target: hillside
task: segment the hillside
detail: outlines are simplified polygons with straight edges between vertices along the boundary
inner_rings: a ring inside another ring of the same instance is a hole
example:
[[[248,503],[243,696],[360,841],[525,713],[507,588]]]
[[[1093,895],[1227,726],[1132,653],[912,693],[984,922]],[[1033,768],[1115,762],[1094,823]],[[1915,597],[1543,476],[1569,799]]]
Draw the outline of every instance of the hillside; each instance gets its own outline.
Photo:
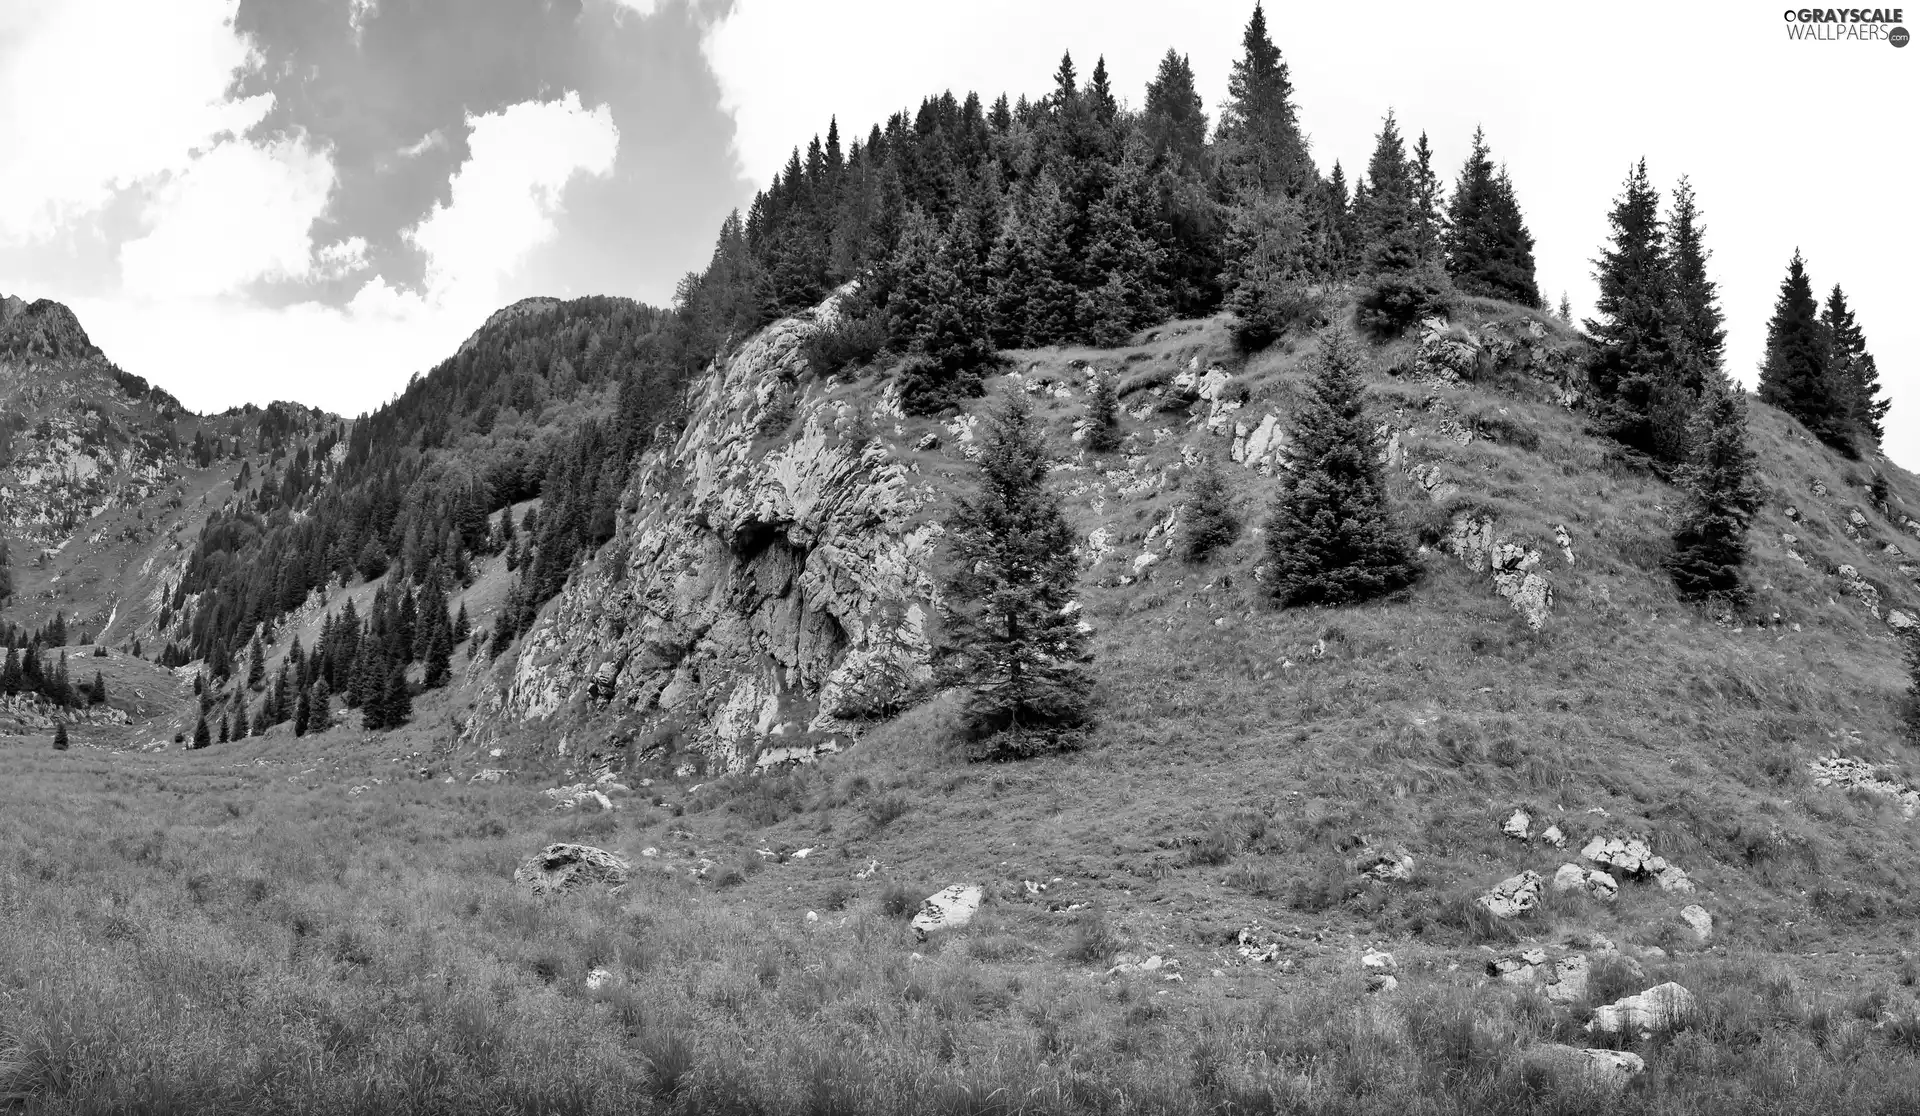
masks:
[[[1535,312],[1477,302],[1451,324],[1371,350],[1369,382],[1402,529],[1424,541],[1417,587],[1363,608],[1275,611],[1263,601],[1258,530],[1203,567],[1186,566],[1167,544],[1169,523],[1199,454],[1223,455],[1250,524],[1262,523],[1306,341],[1238,357],[1218,318],[1170,322],[1118,348],[1020,350],[989,388],[1028,393],[1060,454],[1052,474],[1081,536],[1100,720],[1084,751],[1002,767],[959,759],[944,697],[895,713],[846,701],[841,667],[895,653],[908,675],[937,620],[938,522],[968,477],[977,409],[930,420],[894,415],[883,369],[813,377],[802,344],[832,307],[779,322],[691,387],[686,433],[641,455],[612,539],[499,661],[461,649],[455,685],[421,695],[409,727],[370,737],[347,725],[297,743],[284,730],[200,753],[80,754],[22,765],[45,806],[8,823],[34,865],[76,839],[97,849],[8,916],[9,938],[51,964],[20,996],[28,1073],[103,1076],[128,1103],[157,1095],[33,1023],[72,977],[39,914],[87,891],[187,881],[89,923],[135,1019],[163,1010],[170,977],[131,971],[138,948],[187,964],[259,941],[296,943],[244,964],[193,1033],[127,1038],[165,1059],[190,1048],[223,1061],[268,1014],[323,1021],[271,1043],[276,1066],[330,1048],[353,1073],[277,1078],[284,1101],[333,1095],[332,1080],[387,1081],[393,989],[431,998],[419,1036],[460,1079],[432,1087],[455,1107],[518,1082],[533,1106],[573,1089],[583,1111],[639,1094],[725,1112],[814,1102],[852,1111],[898,1111],[904,1097],[1009,1097],[1007,1111],[1389,1111],[1420,1097],[1465,1111],[1589,1111],[1602,1079],[1554,1078],[1551,1042],[1635,1047],[1647,1065],[1613,1111],[1725,1111],[1762,1096],[1772,1112],[1885,1107],[1914,1083],[1912,763],[1897,727],[1902,681],[1892,627],[1914,612],[1914,478],[1884,462],[1888,507],[1872,506],[1860,472],[1766,406],[1753,411],[1768,500],[1755,534],[1753,608],[1723,617],[1678,604],[1660,566],[1675,492],[1586,426],[1573,372],[1584,340]],[[1510,922],[1488,917],[1475,898],[1526,869],[1550,879],[1594,838],[1638,839],[1685,874],[1664,884],[1616,868],[1617,899],[1554,892]],[[511,866],[548,840],[586,840],[639,867],[621,896],[553,904],[514,896]],[[1671,979],[1698,998],[1698,1014],[1650,1045],[1581,1031],[1601,1003]],[[1125,444],[1103,459],[1073,443],[1089,370],[1122,372]],[[104,777],[134,804],[169,786],[202,804],[167,822],[137,812],[81,839],[93,807],[72,780]],[[988,902],[968,927],[918,940],[893,913],[954,882],[982,885]],[[481,559],[466,597],[484,630],[503,591],[499,556]],[[540,792],[605,771],[610,813]],[[451,951],[451,993],[418,960],[421,934]],[[284,981],[329,990],[327,1007],[301,1008]],[[785,428],[760,418],[778,390],[793,394]],[[393,1078],[370,1095],[395,1103],[426,1085]],[[192,943],[161,930],[190,911],[203,928]],[[561,1019],[573,1037],[562,1054],[539,1037]],[[68,1014],[61,1026],[98,1036],[106,1023]]]

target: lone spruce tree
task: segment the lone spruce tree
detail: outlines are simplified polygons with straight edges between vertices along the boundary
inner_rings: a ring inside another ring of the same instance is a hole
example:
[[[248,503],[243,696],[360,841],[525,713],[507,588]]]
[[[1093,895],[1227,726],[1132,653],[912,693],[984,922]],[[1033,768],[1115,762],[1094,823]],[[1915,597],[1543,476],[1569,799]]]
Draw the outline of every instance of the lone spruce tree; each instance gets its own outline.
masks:
[[[970,759],[1013,759],[1075,746],[1088,719],[1091,679],[1081,665],[1087,640],[1069,610],[1077,580],[1077,558],[1059,497],[1047,486],[1048,461],[1042,429],[1024,396],[1008,391],[988,416],[975,494],[960,501],[950,530],[952,571],[947,584],[949,645],[941,663],[943,680],[962,689]]]
[[[1183,535],[1183,551],[1188,563],[1200,563],[1220,548],[1230,545],[1237,539],[1242,525],[1233,505],[1232,495],[1216,456],[1208,454],[1203,457],[1194,475],[1189,496],[1180,513]]]
[[[1360,370],[1362,358],[1353,340],[1336,329],[1325,334],[1311,361],[1311,376],[1304,400],[1291,422],[1287,472],[1266,534],[1274,597],[1280,605],[1350,604],[1403,588],[1418,577],[1403,541],[1393,532],[1372,429],[1366,417]]]
[[[1097,453],[1106,453],[1118,448],[1120,441],[1117,418],[1118,405],[1116,387],[1110,374],[1095,372],[1087,390],[1086,414],[1087,426],[1087,448]]]
[[[192,744],[193,749],[203,749],[209,746],[211,740],[210,731],[203,712],[197,720],[193,735]]]
[[[1694,423],[1692,455],[1675,477],[1688,498],[1683,519],[1673,538],[1675,548],[1665,564],[1681,596],[1692,601],[1718,597],[1741,603],[1746,598],[1739,571],[1745,560],[1747,530],[1761,503],[1761,493],[1754,479],[1755,459],[1747,440],[1747,411],[1745,390],[1717,375],[1710,379]]]
[[[66,720],[62,719],[57,722],[52,747],[56,750],[67,750],[69,746],[69,738]]]
[[[1587,371],[1595,392],[1598,424],[1609,436],[1662,462],[1676,464],[1683,459],[1691,398],[1674,352],[1672,276],[1664,228],[1659,216],[1659,198],[1642,159],[1633,167],[1609,215],[1610,243],[1594,265],[1599,291],[1595,318],[1583,323],[1597,344]]]

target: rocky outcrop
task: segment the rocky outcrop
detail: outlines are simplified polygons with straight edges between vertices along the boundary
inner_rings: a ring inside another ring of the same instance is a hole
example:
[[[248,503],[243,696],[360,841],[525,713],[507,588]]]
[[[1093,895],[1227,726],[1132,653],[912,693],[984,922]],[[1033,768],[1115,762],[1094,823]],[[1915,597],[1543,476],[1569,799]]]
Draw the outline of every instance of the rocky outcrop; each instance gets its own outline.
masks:
[[[1478,900],[1496,918],[1506,919],[1515,917],[1536,907],[1538,903],[1542,880],[1537,872],[1527,870],[1498,883]]]
[[[1539,570],[1543,558],[1538,550],[1495,538],[1493,520],[1487,516],[1462,513],[1455,516],[1443,544],[1446,549],[1476,573],[1491,572],[1495,592],[1510,602],[1515,611],[1521,614],[1531,628],[1537,630],[1543,627],[1551,611],[1553,597],[1551,585]]]
[[[898,708],[913,689],[931,679],[929,631],[937,598],[931,562],[940,527],[922,517],[935,491],[882,440],[852,434],[901,417],[891,395],[856,412],[808,369],[803,343],[836,313],[837,295],[813,310],[766,327],[690,389],[687,427],[678,439],[643,454],[629,483],[614,538],[567,586],[520,645],[510,676],[484,699],[468,735],[484,739],[503,722],[544,722],[571,711],[606,710],[639,720],[636,730],[671,728],[718,769],[744,771],[763,748],[851,732],[856,721]],[[770,438],[762,432],[770,409],[791,407],[786,434]]]
[[[1854,790],[1885,796],[1897,803],[1904,816],[1912,818],[1920,811],[1920,790],[1885,775],[1880,767],[1856,758],[1841,756],[1837,750],[1813,761],[1809,765],[1815,786]]]
[[[1663,891],[1690,893],[1696,888],[1682,868],[1653,853],[1643,840],[1595,837],[1582,848],[1581,856],[1588,861],[1610,867],[1630,879],[1651,879],[1657,882]]]
[[[607,851],[589,846],[562,843],[547,846],[543,851],[523,862],[514,872],[515,883],[528,888],[535,896],[557,894],[595,886],[613,887],[623,886],[631,876],[631,868],[623,859]]]

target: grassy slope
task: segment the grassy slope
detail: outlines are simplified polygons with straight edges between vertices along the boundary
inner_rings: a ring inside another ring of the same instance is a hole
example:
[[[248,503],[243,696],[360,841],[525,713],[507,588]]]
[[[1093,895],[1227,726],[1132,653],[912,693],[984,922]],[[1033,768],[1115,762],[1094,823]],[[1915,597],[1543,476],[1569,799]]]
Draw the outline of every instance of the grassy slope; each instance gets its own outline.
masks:
[[[1104,720],[1086,752],[1012,766],[970,767],[952,756],[942,703],[910,712],[840,759],[783,776],[655,783],[610,814],[553,813],[534,791],[566,773],[528,771],[498,788],[463,781],[486,757],[441,757],[429,783],[409,778],[465,695],[426,695],[409,729],[370,741],[348,727],[299,744],[276,736],[189,755],[51,754],[36,741],[0,742],[0,841],[22,851],[0,863],[1,1060],[34,1110],[162,1109],[169,1103],[261,1110],[627,1111],[682,1102],[699,1111],[1592,1111],[1595,1099],[1525,1072],[1516,1051],[1543,1038],[1577,1042],[1588,1004],[1555,1013],[1533,993],[1483,983],[1486,947],[1611,938],[1643,964],[1644,980],[1602,970],[1594,999],[1677,978],[1704,1001],[1698,1024],[1646,1049],[1651,1071],[1618,1105],[1656,1111],[1887,1109],[1920,1093],[1911,948],[1913,827],[1883,800],[1813,788],[1804,762],[1828,749],[1903,764],[1914,757],[1897,739],[1897,647],[1824,568],[1850,562],[1899,605],[1915,597],[1896,561],[1842,530],[1861,475],[1758,406],[1754,434],[1771,491],[1756,535],[1754,616],[1723,622],[1676,604],[1657,567],[1675,493],[1618,462],[1567,410],[1519,390],[1438,389],[1506,436],[1462,446],[1436,432],[1405,437],[1414,462],[1439,462],[1462,500],[1499,510],[1498,534],[1540,547],[1557,599],[1545,630],[1530,632],[1485,580],[1438,553],[1410,595],[1359,609],[1273,613],[1259,604],[1257,536],[1200,570],[1164,557],[1141,583],[1116,583],[1180,494],[1174,469],[1164,490],[1127,499],[1063,472],[1078,527],[1114,526],[1119,545],[1086,585]],[[1527,866],[1549,875],[1591,833],[1644,835],[1700,883],[1692,898],[1629,883],[1613,906],[1561,898],[1509,927],[1474,917],[1470,896]],[[513,893],[511,867],[543,842],[566,838],[620,850],[643,870],[625,895],[543,905]],[[1022,353],[1045,376],[1080,358],[1122,367],[1135,389],[1219,346],[1214,325],[1118,352]],[[900,900],[958,880],[986,884],[992,900],[969,929],[917,944],[895,913]],[[1347,863],[1362,843],[1407,846],[1418,863],[1411,883],[1359,888]],[[1255,418],[1297,380],[1298,353],[1273,352],[1238,370]],[[1162,413],[1126,426],[1150,447],[1135,478],[1176,462],[1183,417]],[[1569,832],[1569,852],[1501,837],[1498,823],[1517,805]],[[1372,943],[1396,952],[1401,990],[1368,998],[1358,957]],[[1100,975],[1119,952],[1176,957],[1183,980]],[[1379,377],[1380,405],[1418,426],[1427,387]],[[1396,480],[1397,511],[1408,525],[1442,525],[1447,508]],[[1285,965],[1243,965],[1233,947],[1245,927],[1278,944]],[[1703,947],[1676,920],[1689,900],[1713,911],[1716,936]],[[1895,513],[1920,511],[1920,484],[1891,468]],[[1273,482],[1235,470],[1256,524]],[[1063,439],[1080,401],[1039,397]],[[950,439],[921,468],[966,475]],[[1780,532],[1797,534],[1808,568],[1787,555]],[[1573,565],[1552,544],[1560,523],[1572,537]],[[1872,534],[1893,541],[1898,529],[1869,510]],[[615,974],[598,992],[583,983],[596,965]],[[906,423],[901,448],[931,425]]]

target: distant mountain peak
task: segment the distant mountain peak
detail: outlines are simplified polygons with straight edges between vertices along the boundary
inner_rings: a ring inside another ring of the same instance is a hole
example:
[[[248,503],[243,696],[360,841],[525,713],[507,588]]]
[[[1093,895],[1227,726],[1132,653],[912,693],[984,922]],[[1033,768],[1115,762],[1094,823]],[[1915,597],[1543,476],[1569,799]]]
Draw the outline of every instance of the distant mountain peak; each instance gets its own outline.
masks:
[[[513,319],[541,314],[557,309],[563,305],[562,300],[548,296],[534,296],[521,299],[492,313],[480,327],[464,341],[455,355],[465,354],[483,334]]]
[[[50,359],[64,357],[76,359],[98,358],[104,356],[90,339],[74,313],[66,305],[43,298],[29,304],[15,295],[0,296],[0,356],[20,359],[37,357]]]

